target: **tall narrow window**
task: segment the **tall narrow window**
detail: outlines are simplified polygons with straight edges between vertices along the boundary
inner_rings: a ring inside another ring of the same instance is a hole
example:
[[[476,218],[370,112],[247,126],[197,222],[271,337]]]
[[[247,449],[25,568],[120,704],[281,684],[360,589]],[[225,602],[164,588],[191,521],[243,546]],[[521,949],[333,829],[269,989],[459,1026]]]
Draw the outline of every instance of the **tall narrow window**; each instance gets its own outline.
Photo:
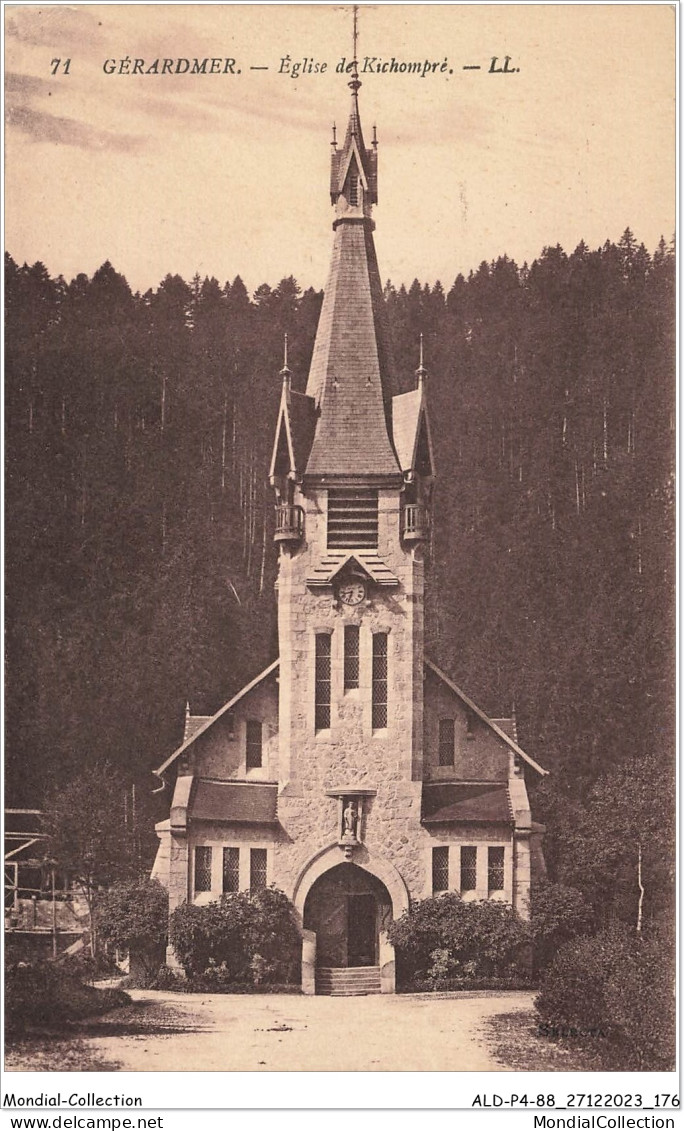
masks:
[[[265,889],[267,885],[267,849],[250,849],[250,892],[254,893]]]
[[[388,722],[388,638],[386,633],[373,634],[372,672],[372,729],[378,729],[387,728]]]
[[[490,894],[494,892],[503,891],[504,887],[504,847],[489,847],[488,852],[488,890]]]
[[[477,878],[476,874],[477,848],[474,846],[462,846],[460,852],[460,863],[461,867],[460,886],[461,893],[476,890],[476,884]]]
[[[212,885],[212,848],[209,846],[197,846],[195,850],[194,873],[194,889],[196,893],[205,892],[210,892]]]
[[[454,723],[454,719],[439,719],[438,764],[442,767],[454,765],[454,742],[455,736]]]
[[[258,768],[262,767],[262,721],[248,720],[246,726],[246,770]]]
[[[228,847],[223,849],[223,893],[239,892],[239,848],[235,847]]]
[[[331,714],[331,637],[329,633],[316,634],[315,643],[315,727],[316,731],[330,728]]]
[[[449,849],[447,845],[446,847],[434,847],[432,850],[432,889],[434,895],[440,892],[448,891],[449,886]]]
[[[360,630],[358,625],[346,625],[344,631],[344,691],[358,689],[359,685],[360,662],[359,657]]]

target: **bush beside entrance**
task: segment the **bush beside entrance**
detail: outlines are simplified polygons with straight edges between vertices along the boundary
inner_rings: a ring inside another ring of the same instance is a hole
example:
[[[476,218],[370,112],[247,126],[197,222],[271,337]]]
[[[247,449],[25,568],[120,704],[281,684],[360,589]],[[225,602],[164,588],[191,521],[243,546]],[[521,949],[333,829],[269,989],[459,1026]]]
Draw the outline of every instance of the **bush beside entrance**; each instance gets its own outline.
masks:
[[[182,904],[172,913],[170,921],[170,940],[186,975],[194,983],[201,982],[201,989],[229,990],[238,985],[259,988],[274,984],[292,984],[298,982],[300,976],[301,938],[294,907],[288,898],[277,889],[270,888],[254,894],[243,892],[226,894],[218,901],[204,905]]]
[[[446,893],[417,903],[389,927],[388,939],[396,947],[397,977],[400,988],[434,989],[482,987],[487,984],[526,984],[529,968],[529,930],[508,905],[491,902],[464,902],[457,893]]]

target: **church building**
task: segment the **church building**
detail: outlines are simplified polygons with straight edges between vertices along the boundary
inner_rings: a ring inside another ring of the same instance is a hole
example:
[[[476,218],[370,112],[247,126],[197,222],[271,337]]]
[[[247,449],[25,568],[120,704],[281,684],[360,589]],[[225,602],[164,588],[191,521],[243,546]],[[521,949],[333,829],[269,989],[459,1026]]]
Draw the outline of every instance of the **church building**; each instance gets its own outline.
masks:
[[[532,821],[525,779],[546,772],[518,746],[514,719],[490,719],[424,652],[426,560],[431,532],[431,500],[435,471],[428,414],[428,378],[421,353],[414,389],[402,393],[397,389],[374,245],[372,210],[377,201],[377,139],[366,148],[359,115],[357,71],[351,79],[351,111],[342,145],[333,142],[330,191],[334,213],[332,258],[305,394],[293,389],[286,356],[270,471],[277,507],[279,657],[212,716],[187,716],[183,743],[157,770],[173,791],[169,819],[156,826],[160,844],[153,873],[169,890],[171,910],[184,901],[210,902],[225,893],[274,885],[291,898],[301,922],[304,993],[394,993],[394,954],[386,927],[416,901],[451,890],[468,900],[498,900],[527,917],[531,881],[542,867],[541,828]]]

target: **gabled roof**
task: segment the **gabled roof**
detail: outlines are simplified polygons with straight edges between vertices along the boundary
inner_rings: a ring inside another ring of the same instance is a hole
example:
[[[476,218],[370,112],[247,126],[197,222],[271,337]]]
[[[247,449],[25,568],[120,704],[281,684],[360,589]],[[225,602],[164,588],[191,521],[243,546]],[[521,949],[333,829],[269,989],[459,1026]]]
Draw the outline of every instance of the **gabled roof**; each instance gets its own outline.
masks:
[[[545,776],[550,772],[543,768],[521,749],[515,740],[509,735],[493,720],[486,715],[449,677],[430,661],[425,659],[425,668],[430,671],[456,694],[467,707],[471,711],[492,730],[521,758],[541,775]]]
[[[358,104],[358,90],[361,84],[356,80],[352,86],[352,102],[344,140],[340,150],[334,149],[331,156],[331,179],[330,184],[331,198],[333,205],[342,191],[352,157],[354,155],[364,187],[370,194],[371,203],[377,203],[377,159],[376,144],[375,140],[372,149],[366,149],[363,136]]]
[[[265,669],[213,715],[208,717],[206,722],[190,737],[157,769],[153,771],[156,775],[161,776],[200,735],[204,733],[216,722],[229,711],[251,691],[276,671],[280,665],[278,658]]]
[[[186,715],[184,736],[182,741],[186,742],[196,734],[212,716],[195,716],[188,713]]]
[[[313,399],[304,394],[291,390],[288,385],[283,387],[269,473],[271,483],[279,474],[300,481],[311,449],[315,428],[316,413]]]
[[[352,550],[354,551],[341,550],[328,552],[307,577],[306,581],[309,586],[330,585],[339,572],[350,562],[355,562],[368,576],[374,583],[383,586],[395,586],[399,584],[399,580],[378,556],[374,551]]]
[[[430,467],[430,474],[434,473],[434,464],[432,443],[423,387],[392,397],[392,425],[394,445],[402,472],[415,471],[418,461],[421,438],[427,450],[427,457]]]
[[[509,718],[492,718],[491,722],[501,729],[507,736],[517,743],[517,725],[515,717]]]

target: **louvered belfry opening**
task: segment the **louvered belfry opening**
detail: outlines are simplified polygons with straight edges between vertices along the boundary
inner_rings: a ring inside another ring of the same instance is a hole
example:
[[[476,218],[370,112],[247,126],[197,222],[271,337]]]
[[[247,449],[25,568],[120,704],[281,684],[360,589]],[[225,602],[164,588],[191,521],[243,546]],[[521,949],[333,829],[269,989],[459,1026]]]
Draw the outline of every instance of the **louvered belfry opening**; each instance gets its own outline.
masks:
[[[329,548],[378,548],[378,493],[376,489],[360,488],[336,488],[328,490],[328,514],[327,543]]]

